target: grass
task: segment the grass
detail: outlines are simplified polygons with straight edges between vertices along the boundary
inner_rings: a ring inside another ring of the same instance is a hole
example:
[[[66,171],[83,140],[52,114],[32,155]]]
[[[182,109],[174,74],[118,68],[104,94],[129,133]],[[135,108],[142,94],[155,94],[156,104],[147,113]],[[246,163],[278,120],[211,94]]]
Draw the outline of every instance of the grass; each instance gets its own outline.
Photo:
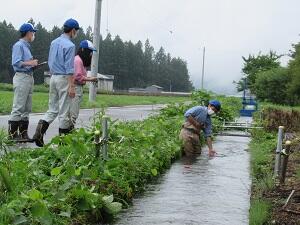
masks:
[[[48,93],[49,91],[49,87],[45,85],[41,84],[39,85],[34,85],[34,90],[37,92],[41,92]],[[12,84],[4,83],[0,83],[0,90],[3,91],[8,91],[12,92],[13,90],[13,86]]]
[[[272,170],[274,162],[274,153],[276,146],[276,134],[267,133],[266,131],[262,130],[257,130],[252,132],[252,139],[250,143],[251,161],[252,190],[251,202],[249,218],[249,225],[259,225],[266,224],[270,219],[271,211],[272,207],[268,200],[264,199],[264,194],[275,188],[274,187],[273,170]]]
[[[97,96],[96,101],[92,103],[88,101],[88,94],[85,93],[83,101],[80,108],[95,108],[116,106],[139,105],[165,104],[172,103],[176,103],[188,101],[190,100],[190,97],[179,97],[157,96],[138,96],[116,95],[106,95],[102,94]],[[40,92],[34,92],[33,96],[33,100],[32,111],[36,113],[39,112],[46,112],[48,108],[48,93]],[[0,99],[0,114],[6,114],[10,113],[12,107],[13,97],[13,92],[9,91],[4,91],[3,92],[1,88],[0,94],[1,98]]]
[[[271,204],[268,202],[263,200],[257,199],[253,199],[251,202],[251,206],[250,213],[249,218],[250,216],[250,220],[249,224],[252,225],[262,225],[268,222],[270,215]]]
[[[283,111],[298,110],[300,111],[300,105],[296,106],[289,106],[281,105],[265,102],[260,102],[260,107],[263,108],[273,108],[283,110]]]

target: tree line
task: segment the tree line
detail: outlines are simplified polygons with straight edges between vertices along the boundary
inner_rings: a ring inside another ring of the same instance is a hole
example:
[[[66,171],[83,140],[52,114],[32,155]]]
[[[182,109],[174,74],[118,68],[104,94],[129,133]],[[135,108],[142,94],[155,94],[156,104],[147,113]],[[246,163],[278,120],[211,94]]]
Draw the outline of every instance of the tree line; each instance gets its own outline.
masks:
[[[191,83],[186,61],[178,57],[173,57],[168,53],[162,47],[156,52],[148,39],[144,44],[140,40],[136,43],[129,41],[123,41],[120,36],[113,37],[109,33],[104,39],[101,36],[99,54],[99,73],[104,74],[115,75],[114,88],[118,90],[126,90],[132,87],[144,87],[155,84],[161,86],[167,91],[171,88],[174,91],[190,91],[194,88]],[[11,24],[4,21],[0,23],[0,82],[7,83],[11,83],[14,73],[11,64],[11,52],[13,44],[20,38],[18,30]],[[31,44],[33,56],[41,62],[47,60],[51,41],[63,33],[63,27],[54,26],[51,30],[48,30],[39,23],[35,24],[33,20],[29,20],[35,25],[38,30],[35,41]],[[81,40],[87,39],[92,41],[92,28],[88,27],[86,30],[80,29],[77,38],[73,41],[78,47]],[[44,82],[43,73],[49,68],[44,68],[35,70],[35,83],[40,84]]]
[[[289,61],[287,66],[282,66],[279,59],[284,55],[280,55],[273,51],[263,54],[261,52],[256,55],[250,55],[247,57],[243,57],[244,64],[242,70],[244,76],[239,82],[235,82],[237,86],[237,90],[241,91],[245,89],[245,82],[252,93],[255,94],[258,100],[269,102],[277,104],[291,105],[291,106],[300,104],[300,43],[292,45],[289,56],[292,58]]]

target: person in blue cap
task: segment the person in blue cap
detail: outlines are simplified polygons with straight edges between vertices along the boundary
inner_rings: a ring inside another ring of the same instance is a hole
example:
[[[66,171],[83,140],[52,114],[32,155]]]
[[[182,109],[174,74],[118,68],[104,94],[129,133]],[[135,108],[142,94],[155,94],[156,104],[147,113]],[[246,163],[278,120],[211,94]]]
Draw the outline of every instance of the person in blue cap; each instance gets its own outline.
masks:
[[[34,41],[35,37],[35,32],[37,31],[31,23],[25,23],[19,28],[20,37],[19,41],[15,43],[12,49],[12,65],[15,73],[13,79],[14,96],[12,109],[10,117],[8,122],[9,128],[8,127],[9,136],[12,140],[29,141],[30,139],[28,135],[29,118],[29,114],[32,109],[32,98],[34,81],[33,74],[33,70],[38,64],[38,60],[33,58],[31,51],[30,43]]]
[[[64,33],[59,37],[52,41],[50,48],[48,62],[51,75],[49,93],[49,108],[43,119],[40,120],[37,126],[36,131],[33,137],[37,146],[42,147],[44,144],[43,137],[51,123],[58,117],[59,121],[59,135],[71,133],[72,128],[72,124],[70,116],[70,110],[71,100],[75,95],[75,86],[73,80],[75,51],[76,49],[74,44],[71,40],[77,37],[77,33],[80,28],[78,22],[74,19],[68,19],[64,24]]]
[[[93,52],[97,50],[96,49],[91,41],[87,40],[83,40],[80,44],[79,48],[75,57],[74,64],[75,71],[74,72],[75,92],[75,96],[72,100],[70,112],[71,114],[71,118],[73,126],[75,126],[77,118],[78,118],[80,109],[80,105],[82,101],[83,95],[83,87],[86,83],[87,82],[96,82],[98,78],[94,77],[88,77],[87,74],[87,70],[91,65],[92,58]]]
[[[201,154],[201,145],[199,137],[202,129],[207,142],[209,152],[209,156],[214,156],[216,153],[213,148],[212,143],[212,127],[211,116],[217,113],[221,110],[221,103],[217,100],[210,100],[208,106],[196,106],[191,108],[185,112],[184,116],[186,120],[182,127],[180,134],[180,138],[183,142],[183,149],[186,156],[192,156],[196,154]]]

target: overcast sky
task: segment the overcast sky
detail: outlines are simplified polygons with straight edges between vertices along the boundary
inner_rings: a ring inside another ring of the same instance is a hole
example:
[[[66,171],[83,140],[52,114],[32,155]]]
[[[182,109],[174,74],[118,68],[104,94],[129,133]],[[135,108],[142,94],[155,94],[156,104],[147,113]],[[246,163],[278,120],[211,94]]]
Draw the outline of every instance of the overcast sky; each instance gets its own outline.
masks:
[[[200,87],[202,64],[202,48],[206,46],[205,88],[222,93],[234,91],[233,80],[238,80],[241,76],[242,61],[241,56],[246,56],[250,53],[255,55],[260,51],[265,53],[272,49],[281,54],[287,54],[291,48],[291,44],[299,42],[300,0],[294,0],[103,0],[101,29],[104,37],[107,33],[107,29],[114,35],[120,35],[123,40],[144,41],[148,38],[157,51],[161,45],[174,56],[179,56],[187,61],[192,81],[196,87]],[[36,21],[40,21],[48,30],[55,25],[61,26],[65,20],[71,17],[76,18],[82,27],[86,29],[89,25],[93,26],[95,0],[53,0],[49,1],[33,0],[1,0],[0,19],[10,22],[17,28],[31,17]],[[282,62],[287,63],[287,56]]]

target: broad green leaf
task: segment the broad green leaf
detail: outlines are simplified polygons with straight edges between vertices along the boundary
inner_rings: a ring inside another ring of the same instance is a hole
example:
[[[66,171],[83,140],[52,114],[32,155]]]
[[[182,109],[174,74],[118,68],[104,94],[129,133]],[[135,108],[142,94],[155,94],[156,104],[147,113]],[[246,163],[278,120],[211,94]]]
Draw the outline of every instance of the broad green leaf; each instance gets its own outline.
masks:
[[[79,168],[75,170],[75,174],[76,176],[80,176],[82,168],[83,167],[79,167]]]
[[[56,167],[51,170],[51,174],[52,176],[56,176],[60,174],[62,169],[62,167]]]
[[[113,202],[111,203],[107,203],[104,205],[104,209],[108,214],[113,215],[117,214],[118,213],[122,210],[122,204],[118,202]]]
[[[28,197],[32,200],[36,201],[37,200],[42,200],[43,198],[43,196],[41,192],[35,189],[33,189],[28,192]]]
[[[22,215],[21,215],[19,216],[18,216],[14,219],[13,224],[14,225],[27,224],[28,221],[26,217]]]
[[[113,199],[113,195],[109,195],[111,196],[105,196],[102,198],[105,203],[112,203],[114,198]]]
[[[53,223],[51,215],[48,209],[44,203],[40,201],[38,202],[37,202],[32,206],[30,210],[33,218],[38,221],[39,221],[41,225],[52,225]]]
[[[157,176],[158,174],[157,169],[151,169],[151,172],[153,176]]]

